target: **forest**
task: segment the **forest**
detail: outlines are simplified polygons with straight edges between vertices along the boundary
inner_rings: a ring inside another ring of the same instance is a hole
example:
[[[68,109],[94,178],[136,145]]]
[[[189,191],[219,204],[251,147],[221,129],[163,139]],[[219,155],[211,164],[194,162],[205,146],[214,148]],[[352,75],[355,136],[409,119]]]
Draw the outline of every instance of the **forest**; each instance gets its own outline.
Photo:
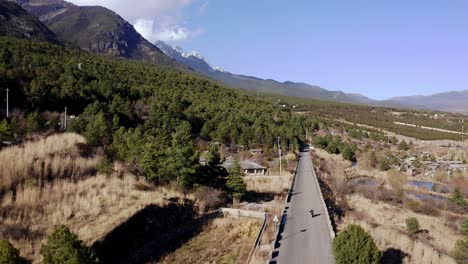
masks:
[[[282,138],[283,146],[298,145],[299,137],[307,126],[314,127],[317,122],[314,118],[300,116],[265,99],[255,98],[224,87],[214,81],[189,72],[129,60],[113,59],[87,53],[77,49],[60,47],[52,44],[1,37],[0,42],[0,140],[20,141],[35,133],[69,131],[84,135],[95,151],[102,152],[106,158],[101,167],[105,168],[118,159],[130,165],[132,172],[165,182],[169,182],[193,174],[198,163],[196,140],[212,141],[234,146],[273,148],[278,136]],[[10,118],[6,119],[5,113],[6,87],[9,91]],[[66,106],[68,118],[65,126],[63,115]]]

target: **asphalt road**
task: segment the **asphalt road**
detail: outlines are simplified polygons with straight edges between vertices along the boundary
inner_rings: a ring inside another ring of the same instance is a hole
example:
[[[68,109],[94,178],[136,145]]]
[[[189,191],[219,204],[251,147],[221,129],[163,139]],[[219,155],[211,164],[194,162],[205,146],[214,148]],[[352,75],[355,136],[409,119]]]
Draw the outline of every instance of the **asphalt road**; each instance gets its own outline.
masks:
[[[287,205],[285,221],[283,228],[280,228],[280,234],[276,244],[271,263],[285,264],[304,263],[314,263],[321,264],[334,263],[334,259],[331,253],[331,239],[326,217],[323,210],[320,199],[321,199],[317,184],[313,177],[316,177],[310,157],[308,152],[302,152],[300,157],[296,179],[293,188],[291,200]],[[311,216],[310,210],[313,210],[314,217]]]

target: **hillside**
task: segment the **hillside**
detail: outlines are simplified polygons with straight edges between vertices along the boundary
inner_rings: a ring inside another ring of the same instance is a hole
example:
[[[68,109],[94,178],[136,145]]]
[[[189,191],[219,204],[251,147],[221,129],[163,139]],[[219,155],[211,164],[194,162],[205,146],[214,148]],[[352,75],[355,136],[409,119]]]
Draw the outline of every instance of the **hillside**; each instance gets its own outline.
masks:
[[[426,96],[409,96],[395,97],[388,100],[388,102],[392,103],[394,102],[407,105],[411,105],[415,107],[421,108],[421,107],[440,110],[450,112],[468,113],[468,89],[463,91],[454,91],[442,93],[435,94]]]
[[[0,1],[0,36],[8,36],[18,38],[29,39],[39,41],[43,41],[60,44],[54,33],[50,30],[34,16],[30,14],[20,6],[15,3],[7,1]]]
[[[320,87],[304,83],[286,82],[280,82],[269,79],[263,79],[255,77],[230,73],[208,63],[203,56],[196,52],[188,53],[184,52],[180,47],[173,47],[159,40],[156,44],[165,54],[177,61],[190,67],[199,73],[220,81],[226,85],[231,87],[244,89],[250,91],[285,95],[290,96],[311,98],[320,100],[355,103],[362,104],[373,104],[378,102],[362,95],[356,94],[350,94],[339,91],[329,91]]]
[[[85,51],[117,57],[121,57],[161,64],[180,67],[181,66],[163,54],[159,49],[145,39],[136,31],[132,25],[117,14],[106,8],[98,6],[77,6],[65,1],[57,0],[17,0],[16,2],[29,12],[38,18],[46,25],[64,42],[79,47]]]

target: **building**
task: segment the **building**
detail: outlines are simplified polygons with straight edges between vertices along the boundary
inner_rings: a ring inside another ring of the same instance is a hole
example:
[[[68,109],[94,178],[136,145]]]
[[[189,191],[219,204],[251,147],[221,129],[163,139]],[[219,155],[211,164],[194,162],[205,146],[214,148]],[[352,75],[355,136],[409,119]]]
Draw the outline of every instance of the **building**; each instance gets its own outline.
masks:
[[[244,160],[239,162],[241,168],[243,172],[246,176],[261,176],[266,174],[267,170],[267,168],[252,161],[248,160]],[[224,162],[222,166],[228,170],[234,166],[234,161],[233,159],[229,159]]]
[[[262,154],[263,152],[263,150],[261,149],[250,149],[250,153],[253,155]]]

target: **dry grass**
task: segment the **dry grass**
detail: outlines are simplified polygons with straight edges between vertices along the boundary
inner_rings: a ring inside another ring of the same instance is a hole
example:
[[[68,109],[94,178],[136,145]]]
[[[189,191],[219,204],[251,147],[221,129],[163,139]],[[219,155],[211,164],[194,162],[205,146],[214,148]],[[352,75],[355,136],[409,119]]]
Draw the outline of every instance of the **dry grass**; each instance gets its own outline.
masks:
[[[283,176],[247,176],[243,177],[245,182],[247,186],[247,190],[259,193],[283,194],[289,190],[291,183],[293,175],[292,174],[288,174]]]
[[[378,244],[380,249],[384,250],[391,247],[400,249],[405,252],[411,254],[411,259],[405,259],[406,263],[455,263],[447,254],[453,248],[455,241],[462,237],[451,226],[453,219],[461,219],[461,217],[457,218],[449,217],[444,218],[419,214],[403,208],[386,204],[381,202],[375,202],[357,195],[353,195],[349,197],[349,204],[355,210],[347,216],[343,226],[352,222],[357,223],[364,227],[371,234]],[[406,233],[405,224],[405,218],[414,217],[418,219],[422,230],[428,230],[414,237]]]
[[[253,219],[245,220],[247,219],[216,218],[202,232],[180,248],[163,259],[161,263],[214,263],[245,263],[261,226],[262,221]]]
[[[20,146],[16,146],[5,148],[0,151],[0,193],[10,190],[13,190],[20,184],[26,183],[34,185],[40,185],[47,181],[66,178],[69,179],[77,179],[92,172],[99,162],[99,158],[91,158],[83,157],[79,147],[85,145],[86,141],[82,136],[72,133],[54,135],[31,142],[27,142]]]
[[[39,258],[39,250],[47,235],[51,232],[55,225],[64,224],[70,227],[81,239],[90,244],[101,237],[149,204],[164,205],[168,202],[166,198],[183,196],[179,193],[162,188],[153,188],[142,179],[127,175],[122,178],[111,176],[100,175],[76,182],[65,180],[58,180],[47,184],[42,188],[36,186],[18,187],[15,200],[8,194],[1,203],[0,214],[0,238],[9,239],[20,251],[22,255],[37,262]]]

